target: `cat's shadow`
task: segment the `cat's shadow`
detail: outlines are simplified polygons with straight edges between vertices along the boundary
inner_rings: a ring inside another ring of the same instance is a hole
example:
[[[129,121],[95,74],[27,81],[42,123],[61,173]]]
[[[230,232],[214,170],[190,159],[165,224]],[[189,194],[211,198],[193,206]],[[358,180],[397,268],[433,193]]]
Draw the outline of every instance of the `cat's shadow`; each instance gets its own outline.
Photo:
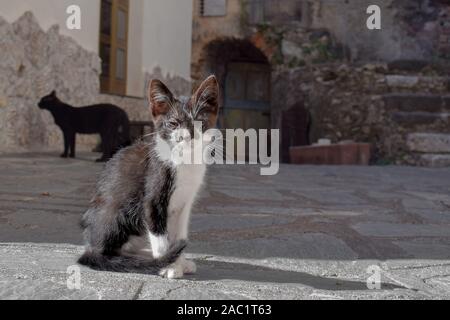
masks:
[[[300,284],[321,290],[341,291],[348,290],[363,290],[367,291],[368,287],[366,282],[362,282],[317,276],[304,272],[289,271],[281,270],[241,263],[217,261],[195,260],[198,268],[196,275],[186,276],[186,279],[193,281],[241,280],[242,281],[255,282],[294,284]],[[405,289],[403,287],[389,283],[381,283],[381,290]]]

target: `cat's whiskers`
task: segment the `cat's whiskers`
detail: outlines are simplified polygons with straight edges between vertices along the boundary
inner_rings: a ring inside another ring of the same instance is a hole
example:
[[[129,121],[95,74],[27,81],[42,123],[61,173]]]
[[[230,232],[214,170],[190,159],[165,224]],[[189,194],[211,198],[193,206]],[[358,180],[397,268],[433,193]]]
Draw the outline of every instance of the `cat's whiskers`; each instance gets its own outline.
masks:
[[[151,136],[158,134],[158,132],[151,132],[153,133],[149,133],[142,136],[142,138],[148,137]]]

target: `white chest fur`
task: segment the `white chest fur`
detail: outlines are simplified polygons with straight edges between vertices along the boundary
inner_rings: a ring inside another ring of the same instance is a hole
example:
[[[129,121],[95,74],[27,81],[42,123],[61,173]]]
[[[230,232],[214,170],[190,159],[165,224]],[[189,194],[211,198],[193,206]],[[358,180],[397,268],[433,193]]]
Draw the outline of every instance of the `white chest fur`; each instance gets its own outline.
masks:
[[[176,212],[182,210],[186,206],[191,206],[203,182],[206,171],[206,165],[177,165],[176,168],[176,175],[175,179],[174,190],[169,203],[169,214],[172,212]]]
[[[188,237],[188,230],[190,217],[192,206],[201,186],[203,182],[206,171],[206,165],[180,165],[175,167],[176,173],[174,184],[174,190],[170,199],[168,207],[168,222],[167,229],[168,233],[163,235],[154,235],[150,233],[148,234],[151,245],[151,249],[155,258],[161,257],[168,249],[173,242],[177,240],[186,240]]]

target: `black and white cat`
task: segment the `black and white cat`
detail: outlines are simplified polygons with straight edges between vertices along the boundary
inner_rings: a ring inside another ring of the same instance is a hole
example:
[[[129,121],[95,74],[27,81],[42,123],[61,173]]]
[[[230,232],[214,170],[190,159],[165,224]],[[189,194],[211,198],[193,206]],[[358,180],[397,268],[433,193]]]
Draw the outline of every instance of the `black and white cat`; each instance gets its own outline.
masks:
[[[99,270],[126,272],[158,273],[166,278],[178,278],[196,272],[196,263],[186,260],[182,253],[187,243],[189,222],[193,203],[204,179],[206,168],[205,164],[178,164],[163,151],[168,147],[172,150],[177,148],[186,149],[194,148],[194,139],[200,139],[205,131],[215,126],[219,109],[219,87],[215,76],[209,76],[189,100],[183,101],[177,100],[162,82],[154,79],[149,85],[148,96],[155,126],[155,133],[150,136],[149,141],[141,141],[119,152],[108,164],[99,182],[89,210],[84,215],[82,223],[87,244],[85,253],[79,260],[80,264]],[[189,132],[193,140],[180,138],[179,129]],[[194,126],[194,121],[201,122],[201,132],[195,132],[199,128]]]

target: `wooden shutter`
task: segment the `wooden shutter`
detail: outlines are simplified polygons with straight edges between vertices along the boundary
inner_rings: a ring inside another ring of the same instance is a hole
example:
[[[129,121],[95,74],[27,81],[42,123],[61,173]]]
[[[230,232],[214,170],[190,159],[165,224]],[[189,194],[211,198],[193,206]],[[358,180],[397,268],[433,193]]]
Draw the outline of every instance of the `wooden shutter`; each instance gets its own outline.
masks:
[[[100,46],[99,50],[102,61],[101,91],[105,93],[126,95],[127,71],[128,28],[129,14],[129,0],[101,0],[101,7],[100,36]]]

